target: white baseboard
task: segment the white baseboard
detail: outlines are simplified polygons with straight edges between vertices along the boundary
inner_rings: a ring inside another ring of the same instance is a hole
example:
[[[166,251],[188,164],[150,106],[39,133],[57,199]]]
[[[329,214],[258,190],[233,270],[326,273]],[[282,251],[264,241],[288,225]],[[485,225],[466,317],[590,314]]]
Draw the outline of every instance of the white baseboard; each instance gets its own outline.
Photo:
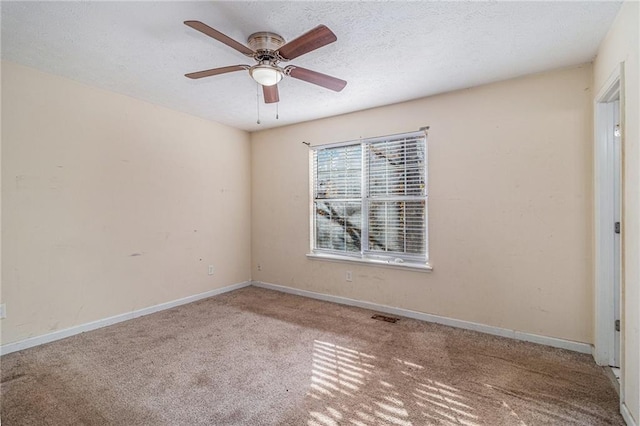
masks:
[[[636,422],[634,420],[626,404],[623,402],[620,407],[620,411],[624,420],[625,420],[627,426],[638,426]]]
[[[592,354],[592,346],[589,344],[551,337],[544,336],[507,329],[435,315],[358,300],[308,291],[259,281],[253,281],[252,285],[259,287],[330,302],[363,308],[399,316],[475,331],[549,346],[587,354]]]
[[[50,333],[3,345],[0,348],[0,355],[3,355],[47,343],[75,335],[139,317],[175,307],[235,290],[251,285],[250,280],[201,293],[133,311],[102,319],[61,330]]]

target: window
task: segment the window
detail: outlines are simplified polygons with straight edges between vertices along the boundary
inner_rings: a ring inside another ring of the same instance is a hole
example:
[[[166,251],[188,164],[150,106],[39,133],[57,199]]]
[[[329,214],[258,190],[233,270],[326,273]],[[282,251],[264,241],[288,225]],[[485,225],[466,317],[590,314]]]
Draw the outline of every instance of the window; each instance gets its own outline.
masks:
[[[314,147],[312,151],[312,228],[313,232],[312,247],[314,254],[324,254],[397,263],[426,263],[428,259],[427,238],[427,172],[426,132],[417,132],[352,142]]]

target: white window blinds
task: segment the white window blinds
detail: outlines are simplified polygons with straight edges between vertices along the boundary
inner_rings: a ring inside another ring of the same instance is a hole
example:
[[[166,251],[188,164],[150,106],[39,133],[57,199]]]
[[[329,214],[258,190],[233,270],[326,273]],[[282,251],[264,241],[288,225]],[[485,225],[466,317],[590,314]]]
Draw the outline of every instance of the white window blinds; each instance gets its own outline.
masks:
[[[325,252],[365,257],[379,257],[423,262],[427,262],[427,187],[426,136],[424,131],[332,146],[316,147],[313,151],[313,212],[312,216],[314,252]]]
[[[362,208],[361,204],[362,182],[362,150],[360,145],[352,145],[314,151],[314,194],[316,249],[353,253],[361,253]]]

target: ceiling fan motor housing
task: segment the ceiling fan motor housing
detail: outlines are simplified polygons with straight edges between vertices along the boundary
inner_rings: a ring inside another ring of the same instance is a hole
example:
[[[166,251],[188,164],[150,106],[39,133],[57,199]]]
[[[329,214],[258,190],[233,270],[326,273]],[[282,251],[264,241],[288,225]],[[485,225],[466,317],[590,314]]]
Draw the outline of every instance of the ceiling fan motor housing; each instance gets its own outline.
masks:
[[[275,53],[279,48],[285,44],[284,38],[277,34],[269,32],[258,32],[249,36],[248,41],[249,47],[257,53],[253,57],[260,62],[266,61],[271,62],[282,59]]]

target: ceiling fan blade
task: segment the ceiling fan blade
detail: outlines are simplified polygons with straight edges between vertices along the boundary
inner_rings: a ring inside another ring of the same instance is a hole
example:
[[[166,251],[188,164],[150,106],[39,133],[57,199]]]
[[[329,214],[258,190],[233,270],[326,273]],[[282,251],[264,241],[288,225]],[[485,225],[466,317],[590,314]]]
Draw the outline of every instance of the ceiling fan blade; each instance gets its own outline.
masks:
[[[290,41],[278,49],[278,51],[281,57],[286,60],[290,60],[302,55],[310,52],[331,43],[335,42],[337,39],[336,35],[327,27],[323,25],[320,25],[315,28],[300,36],[295,39]]]
[[[233,66],[230,66],[217,68],[206,70],[185,74],[186,77],[193,79],[197,79],[221,74],[249,69],[249,66],[245,65],[237,65]]]
[[[279,93],[278,89],[277,84],[276,85],[268,86],[263,86],[263,91],[264,99],[265,103],[274,103],[279,102]]]
[[[191,21],[185,21],[184,24],[213,38],[221,42],[247,56],[252,57],[255,52],[253,50],[220,32],[199,21],[189,20]]]
[[[346,86],[347,82],[343,80],[324,74],[297,66],[289,66],[285,68],[285,72],[291,77],[324,87],[331,90],[338,92],[342,90]]]

